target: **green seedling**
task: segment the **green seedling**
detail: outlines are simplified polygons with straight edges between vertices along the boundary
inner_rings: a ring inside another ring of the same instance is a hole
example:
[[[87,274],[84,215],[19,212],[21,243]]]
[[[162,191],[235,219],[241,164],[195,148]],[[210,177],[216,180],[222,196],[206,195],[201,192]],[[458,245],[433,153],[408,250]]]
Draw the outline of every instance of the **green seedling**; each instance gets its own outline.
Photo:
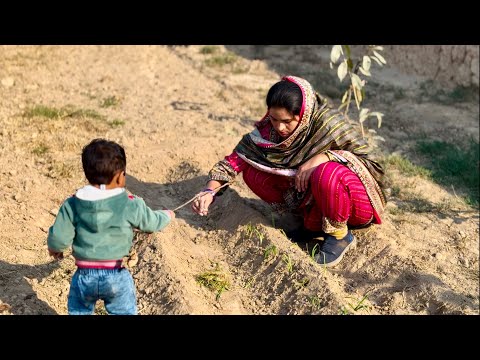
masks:
[[[220,267],[218,263],[211,262],[213,266],[213,263],[215,267],[212,271],[207,271],[201,274],[196,276],[196,281],[200,284],[206,287],[210,290],[216,293],[216,300],[218,301],[222,293],[230,288],[230,283],[227,278],[226,274],[222,272]]]

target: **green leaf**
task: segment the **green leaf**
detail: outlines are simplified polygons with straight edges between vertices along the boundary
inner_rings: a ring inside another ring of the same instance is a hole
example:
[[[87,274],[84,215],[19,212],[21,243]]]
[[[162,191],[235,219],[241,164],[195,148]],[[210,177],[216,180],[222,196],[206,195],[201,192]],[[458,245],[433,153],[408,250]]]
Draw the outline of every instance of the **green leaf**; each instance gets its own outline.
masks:
[[[361,123],[365,121],[365,120],[368,116],[369,109],[368,108],[365,108],[361,109],[361,110],[359,114],[359,120]]]
[[[384,115],[383,113],[377,112],[372,112],[367,116],[376,116],[377,118],[378,124],[378,128],[380,128],[381,127],[382,119]]]
[[[386,62],[382,55],[381,56],[378,52],[374,51],[373,52],[373,53],[378,59],[381,63],[386,64]]]
[[[333,69],[333,63],[331,62],[329,62],[330,69]]]
[[[358,100],[359,100],[359,105],[363,100],[363,95],[361,90],[356,88]]]
[[[363,69],[363,67],[359,67],[360,72],[366,76],[371,76],[371,73],[367,70]]]
[[[344,103],[346,102],[344,101],[346,101],[348,97],[349,91],[351,91],[350,89],[346,91],[342,98],[341,102]]]
[[[383,66],[381,62],[374,56],[370,56],[371,59],[375,61],[378,65]]]
[[[343,61],[339,66],[337,72],[338,78],[339,76],[340,81],[343,81],[348,72],[347,65],[345,61]]]
[[[363,69],[367,71],[369,70],[371,65],[371,61],[369,57],[370,56],[363,56],[363,60],[362,65]]]
[[[368,108],[365,108],[361,109],[359,116],[362,117],[366,117],[369,111],[369,109]]]
[[[345,51],[347,58],[350,58],[351,56],[350,46],[348,45],[343,45],[343,47],[345,50]]]
[[[361,78],[357,75],[353,73],[351,75],[352,85],[360,90],[363,87]]]
[[[332,48],[330,56],[330,59],[332,63],[336,63],[342,54],[343,54],[342,47],[341,45],[334,45]]]

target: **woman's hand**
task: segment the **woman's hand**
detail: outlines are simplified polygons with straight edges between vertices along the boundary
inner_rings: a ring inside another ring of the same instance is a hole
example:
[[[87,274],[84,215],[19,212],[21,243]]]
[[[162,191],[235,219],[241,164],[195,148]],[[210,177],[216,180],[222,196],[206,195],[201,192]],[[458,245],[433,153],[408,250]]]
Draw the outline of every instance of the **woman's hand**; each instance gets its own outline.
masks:
[[[194,212],[202,216],[208,215],[208,209],[211,204],[214,200],[214,194],[210,193],[207,193],[192,202],[192,208]],[[224,181],[223,183],[219,181],[215,180],[210,180],[206,185],[206,189],[214,190],[218,188],[224,184]]]
[[[208,209],[211,203],[213,202],[214,198],[213,194],[209,193],[206,193],[206,194],[198,198],[194,201],[193,200],[192,207],[193,211],[202,216],[204,216],[208,214]]]
[[[295,179],[295,186],[298,192],[302,192],[307,190],[309,182],[310,177],[314,170],[321,164],[330,160],[325,154],[318,154],[313,157],[299,167],[296,174]]]

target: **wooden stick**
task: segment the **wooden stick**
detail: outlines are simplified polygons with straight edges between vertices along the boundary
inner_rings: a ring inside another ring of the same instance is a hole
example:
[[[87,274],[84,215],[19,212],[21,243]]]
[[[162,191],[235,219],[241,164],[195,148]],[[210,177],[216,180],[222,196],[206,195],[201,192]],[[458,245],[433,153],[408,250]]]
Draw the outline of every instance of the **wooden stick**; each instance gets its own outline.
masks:
[[[191,202],[209,193],[212,193],[209,191],[202,191],[186,202],[181,205],[177,207],[173,210],[174,212],[190,203]],[[228,185],[230,185],[232,184],[228,182],[213,190],[215,194],[217,191],[218,193],[218,190]]]

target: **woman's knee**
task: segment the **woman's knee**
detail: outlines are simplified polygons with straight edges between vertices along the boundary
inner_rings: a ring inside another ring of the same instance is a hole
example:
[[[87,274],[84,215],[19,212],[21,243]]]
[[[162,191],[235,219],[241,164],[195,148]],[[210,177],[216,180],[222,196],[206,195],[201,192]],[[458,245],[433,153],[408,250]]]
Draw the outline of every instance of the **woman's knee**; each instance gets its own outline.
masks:
[[[346,170],[349,171],[345,166],[339,163],[333,162],[326,162],[321,164],[315,169],[310,178],[310,181],[312,188],[317,188],[326,189],[329,187],[336,187],[338,182],[341,178],[342,173]]]

